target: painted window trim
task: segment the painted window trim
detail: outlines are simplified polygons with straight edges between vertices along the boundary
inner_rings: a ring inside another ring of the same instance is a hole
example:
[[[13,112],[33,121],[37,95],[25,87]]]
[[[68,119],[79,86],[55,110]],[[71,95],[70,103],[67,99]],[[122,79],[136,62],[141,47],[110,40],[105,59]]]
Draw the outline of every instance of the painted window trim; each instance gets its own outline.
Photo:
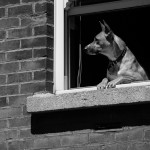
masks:
[[[81,90],[94,90],[97,88],[95,87],[88,87],[70,90],[65,90],[65,86],[64,65],[64,9],[65,5],[68,0],[55,0],[54,3],[54,8],[55,6],[54,13],[54,27],[55,25],[54,34],[54,93],[57,94],[65,93],[69,93],[75,90],[76,91]],[[92,13],[103,11],[119,9],[128,8],[139,6],[143,6],[150,5],[150,1],[148,0],[133,0],[129,1],[117,1],[104,3],[100,4],[96,4],[84,6],[76,7],[72,8],[68,11],[68,15],[70,16],[74,15],[78,15]],[[145,85],[150,85],[150,81],[147,82],[135,83],[123,85],[117,85],[117,88],[124,87],[136,86]]]

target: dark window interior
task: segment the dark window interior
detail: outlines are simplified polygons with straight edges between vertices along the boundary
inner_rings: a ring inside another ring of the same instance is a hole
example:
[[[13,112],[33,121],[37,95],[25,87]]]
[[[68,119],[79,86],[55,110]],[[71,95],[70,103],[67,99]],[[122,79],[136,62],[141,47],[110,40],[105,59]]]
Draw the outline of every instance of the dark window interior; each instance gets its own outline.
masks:
[[[81,43],[82,57],[82,70],[81,83],[81,87],[90,86],[94,86],[98,84],[106,75],[107,66],[108,64],[108,60],[105,56],[101,55],[93,56],[88,55],[83,51],[85,46],[92,42],[94,38],[101,30],[99,21],[105,20],[109,26],[110,26],[114,33],[123,39],[129,48],[134,54],[139,62],[147,72],[148,76],[150,76],[149,58],[150,50],[149,45],[150,27],[150,23],[148,18],[150,13],[150,7],[139,7],[127,9],[113,11],[101,12],[92,14],[84,15],[73,16],[69,17],[69,25],[70,49],[70,87],[72,88],[77,87],[77,77],[79,66],[79,46]],[[93,1],[89,0],[89,3]]]

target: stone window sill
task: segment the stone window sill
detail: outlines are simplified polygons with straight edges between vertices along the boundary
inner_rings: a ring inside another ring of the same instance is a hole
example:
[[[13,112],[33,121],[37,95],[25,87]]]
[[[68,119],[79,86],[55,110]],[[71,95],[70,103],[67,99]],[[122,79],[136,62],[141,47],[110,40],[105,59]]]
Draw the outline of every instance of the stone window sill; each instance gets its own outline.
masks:
[[[94,87],[95,88],[90,88],[73,90],[69,90],[66,92],[60,92],[56,94],[45,93],[38,93],[34,95],[27,98],[27,111],[32,113],[34,112],[53,111],[60,110],[73,109],[93,107],[99,107],[113,105],[126,104],[130,104],[148,102],[150,101],[150,82],[142,82],[140,83],[123,85],[119,86],[116,88],[107,89],[103,90],[98,90]]]

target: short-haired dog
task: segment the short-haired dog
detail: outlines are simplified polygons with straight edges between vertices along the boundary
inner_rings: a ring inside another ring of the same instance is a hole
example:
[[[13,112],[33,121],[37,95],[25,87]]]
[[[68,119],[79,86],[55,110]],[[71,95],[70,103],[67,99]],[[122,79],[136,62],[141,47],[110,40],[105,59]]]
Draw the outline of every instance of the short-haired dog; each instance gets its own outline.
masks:
[[[141,81],[148,80],[148,77],[145,71],[141,65],[139,63],[133,54],[126,45],[124,41],[119,37],[113,33],[113,32],[106,22],[103,23],[100,22],[102,30],[100,33],[95,36],[94,41],[85,47],[85,50],[87,54],[92,55],[102,54],[108,57],[109,61],[109,64],[107,70],[107,77],[102,80],[97,86],[98,89],[102,89],[114,87],[119,84],[131,83],[132,82],[137,81]]]

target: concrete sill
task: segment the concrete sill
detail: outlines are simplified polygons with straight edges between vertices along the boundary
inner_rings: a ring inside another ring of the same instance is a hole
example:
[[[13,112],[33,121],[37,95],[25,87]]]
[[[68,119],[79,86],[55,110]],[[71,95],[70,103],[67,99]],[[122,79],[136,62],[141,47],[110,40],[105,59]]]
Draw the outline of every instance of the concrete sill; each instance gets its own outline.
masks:
[[[64,92],[57,92],[56,94],[44,93],[46,94],[40,93],[38,93],[34,95],[27,98],[27,111],[30,112],[38,112],[60,110],[70,109],[81,108],[86,107],[84,108],[99,106],[97,107],[122,104],[132,104],[137,103],[150,102],[150,82],[138,82],[140,83],[135,83],[129,84],[119,85],[115,88],[108,89],[102,90],[97,90],[96,87],[79,89],[63,91]]]

